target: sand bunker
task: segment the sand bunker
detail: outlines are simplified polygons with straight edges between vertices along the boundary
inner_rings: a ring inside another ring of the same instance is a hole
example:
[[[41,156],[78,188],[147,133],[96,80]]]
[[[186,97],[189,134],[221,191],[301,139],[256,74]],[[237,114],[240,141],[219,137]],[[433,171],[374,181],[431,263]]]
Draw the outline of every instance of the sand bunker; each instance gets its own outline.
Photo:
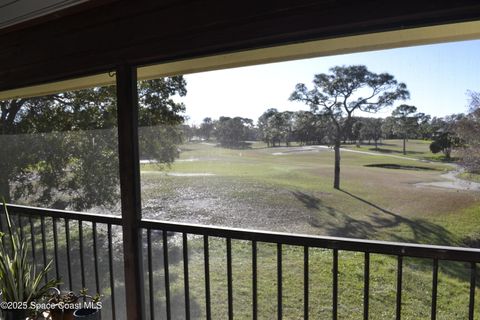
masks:
[[[272,153],[272,155],[280,156],[281,155],[295,154],[307,152],[318,152],[323,151],[329,147],[317,146],[304,146],[302,147],[290,147],[284,148],[283,147],[284,151]]]
[[[197,177],[210,176],[214,176],[217,174],[211,173],[180,173],[170,172],[165,174],[169,176],[186,177]]]
[[[480,191],[480,183],[473,182],[464,180],[457,177],[457,175],[463,171],[458,168],[455,170],[453,170],[439,176],[447,180],[446,181],[428,182],[414,184],[418,187],[431,187],[451,189],[469,191]]]

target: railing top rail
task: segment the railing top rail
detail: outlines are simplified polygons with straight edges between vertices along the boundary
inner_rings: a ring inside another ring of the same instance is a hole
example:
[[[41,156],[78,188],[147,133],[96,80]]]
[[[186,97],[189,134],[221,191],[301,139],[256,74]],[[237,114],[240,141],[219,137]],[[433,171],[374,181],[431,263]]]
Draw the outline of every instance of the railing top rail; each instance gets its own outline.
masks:
[[[10,212],[14,214],[18,214],[30,216],[40,216],[56,218],[73,220],[86,221],[106,224],[115,225],[121,225],[122,221],[120,216],[106,215],[88,213],[72,211],[68,211],[52,209],[41,208],[19,205],[7,204],[7,207]]]
[[[140,226],[145,229],[160,230],[183,233],[216,237],[272,243],[278,243],[290,245],[303,246],[352,251],[373,253],[402,256],[434,259],[455,261],[480,262],[480,249],[457,247],[383,241],[337,237],[323,236],[316,236],[265,231],[220,227],[216,227],[204,225],[190,224],[147,219],[142,219]]]
[[[317,236],[245,229],[221,227],[146,219],[142,219],[140,227],[147,229],[168,231],[225,238],[291,245],[343,250],[422,258],[472,262],[480,262],[480,249],[433,245],[394,242],[325,236]],[[64,219],[85,221],[115,225],[122,225],[122,219],[118,216],[97,214],[41,208],[19,205],[7,204],[7,208],[14,214],[41,216]]]

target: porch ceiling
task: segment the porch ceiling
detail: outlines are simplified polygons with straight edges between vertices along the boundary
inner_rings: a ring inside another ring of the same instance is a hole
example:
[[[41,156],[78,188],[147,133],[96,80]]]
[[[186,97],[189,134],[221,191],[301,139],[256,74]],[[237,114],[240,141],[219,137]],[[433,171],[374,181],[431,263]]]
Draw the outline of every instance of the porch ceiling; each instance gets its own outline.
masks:
[[[142,80],[151,79],[167,76],[214,70],[218,69],[297,59],[363,51],[402,47],[421,44],[427,44],[474,39],[480,38],[480,21],[460,23],[376,33],[365,35],[348,36],[339,38],[313,41],[261,49],[251,50],[180,61],[149,65],[138,68],[138,79]],[[0,101],[13,98],[39,96],[62,92],[87,88],[95,86],[102,86],[115,84],[115,78],[114,73],[105,73],[96,75],[9,90],[0,92]]]
[[[0,0],[0,29],[2,29],[16,24],[34,19],[59,11],[64,10],[69,7],[74,6],[87,1],[92,1],[90,0],[45,0],[41,1],[33,0]]]
[[[385,31],[399,31],[412,28],[478,20],[480,16],[480,3],[474,0],[438,1],[407,0],[398,2],[339,0],[290,0],[262,1],[247,0],[234,2],[219,0],[195,0],[137,1],[118,0],[95,8],[44,22],[33,27],[10,30],[0,30],[0,91],[112,71],[116,66],[126,63],[141,65],[179,61],[194,58],[218,55],[209,68],[278,60],[309,55],[301,50],[285,54],[280,53],[262,57],[269,49],[247,58],[230,54],[252,49],[270,48],[276,46],[319,40],[336,39],[331,42],[323,42],[323,48],[314,50],[313,56],[432,42],[428,40],[402,38],[404,33],[393,34],[376,43],[368,42],[372,35],[362,38],[347,38],[352,43],[335,46],[335,41],[342,42],[339,38]],[[205,69],[202,64],[186,67],[187,72]],[[466,38],[479,36],[468,30]],[[445,36],[432,41],[447,41],[449,36]]]

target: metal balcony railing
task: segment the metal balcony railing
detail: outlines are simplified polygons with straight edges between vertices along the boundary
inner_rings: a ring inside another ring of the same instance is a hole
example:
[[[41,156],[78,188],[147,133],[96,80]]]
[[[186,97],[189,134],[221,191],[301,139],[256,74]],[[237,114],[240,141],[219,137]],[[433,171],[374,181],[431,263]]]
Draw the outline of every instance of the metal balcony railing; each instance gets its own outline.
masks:
[[[210,268],[213,251],[210,246],[212,238],[223,239],[226,254],[227,306],[226,318],[233,319],[235,315],[233,290],[235,281],[231,266],[236,253],[232,248],[232,239],[249,243],[251,260],[247,261],[251,274],[251,306],[243,306],[251,309],[252,319],[258,319],[258,245],[262,243],[273,244],[276,248],[276,281],[276,307],[278,320],[284,318],[283,303],[284,291],[290,289],[284,285],[283,249],[287,246],[294,246],[303,252],[303,282],[303,318],[308,319],[310,315],[310,279],[312,272],[309,261],[312,248],[331,249],[331,275],[332,279],[331,296],[331,318],[338,319],[339,293],[339,252],[344,251],[363,253],[363,314],[357,318],[369,319],[370,298],[374,293],[370,291],[370,254],[394,256],[396,260],[396,301],[395,318],[402,319],[402,292],[404,257],[431,259],[431,319],[437,319],[437,298],[439,261],[457,261],[469,264],[468,319],[473,320],[475,310],[476,264],[480,262],[480,249],[399,243],[331,237],[310,236],[273,232],[255,231],[168,222],[144,219],[138,224],[144,237],[143,248],[144,259],[145,299],[150,319],[163,318],[155,312],[160,302],[166,319],[172,319],[171,270],[171,251],[175,250],[183,263],[174,267],[181,270],[184,297],[182,318],[189,319],[193,318],[191,310],[191,285],[199,279],[192,280],[190,265],[192,241],[201,244],[203,267],[204,313],[207,319],[212,319],[212,272]],[[64,279],[64,287],[71,289],[88,286],[90,282],[98,292],[109,292],[105,298],[110,311],[104,314],[105,318],[122,319],[124,299],[120,298],[122,287],[122,252],[119,243],[122,222],[120,217],[42,209],[9,204],[9,211],[14,215],[22,236],[31,241],[33,260],[45,265],[51,256],[55,261],[51,276]],[[160,288],[156,280],[160,272],[163,280]],[[161,299],[157,299],[160,291],[165,294]],[[93,262],[93,266],[87,267],[87,260]],[[85,253],[87,246],[92,257]],[[154,252],[161,253],[159,258]]]

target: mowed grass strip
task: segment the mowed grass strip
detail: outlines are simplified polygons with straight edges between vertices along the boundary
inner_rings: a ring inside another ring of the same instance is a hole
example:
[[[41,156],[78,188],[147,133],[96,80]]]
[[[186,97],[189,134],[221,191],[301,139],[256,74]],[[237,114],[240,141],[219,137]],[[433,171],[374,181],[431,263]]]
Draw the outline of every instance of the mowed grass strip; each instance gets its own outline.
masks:
[[[430,319],[432,290],[432,261],[425,259],[404,258],[402,288],[402,319]],[[465,264],[441,261],[439,271],[437,310],[437,319],[468,319],[469,275],[469,266]],[[339,251],[338,286],[338,319],[363,319],[364,253]],[[391,256],[371,254],[370,265],[370,300],[369,307],[370,319],[395,319],[397,276],[397,258]],[[330,319],[332,315],[332,272],[333,250],[309,248],[309,315],[311,319]],[[282,308],[284,319],[303,319],[304,306],[303,257],[303,247],[282,245],[282,277]],[[251,242],[232,239],[233,301],[234,319],[252,319],[252,259]],[[258,243],[257,259],[258,319],[276,319],[278,310],[277,299],[277,244]],[[228,315],[227,284],[226,243],[224,239],[209,238],[211,296],[211,311],[213,319],[226,319]],[[203,254],[203,238],[193,236],[189,241],[190,298],[193,319],[205,319],[205,274]],[[174,319],[184,319],[183,260],[170,268],[174,313]],[[164,288],[160,271],[157,301],[164,303],[161,292]],[[451,274],[453,268],[465,276],[464,280]],[[476,319],[479,319],[480,307],[476,304]],[[476,298],[479,299],[480,289],[476,288]]]

